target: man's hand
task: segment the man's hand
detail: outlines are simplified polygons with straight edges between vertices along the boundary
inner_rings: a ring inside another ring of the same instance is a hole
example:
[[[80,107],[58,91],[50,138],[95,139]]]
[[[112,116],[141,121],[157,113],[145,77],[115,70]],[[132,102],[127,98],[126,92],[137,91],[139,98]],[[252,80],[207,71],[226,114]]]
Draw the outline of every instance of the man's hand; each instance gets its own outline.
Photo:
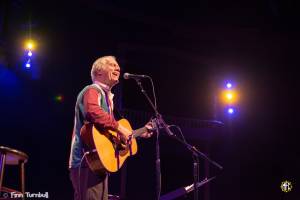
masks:
[[[119,125],[117,130],[119,134],[120,133],[123,138],[127,141],[129,138],[129,137],[132,133],[133,132],[129,130],[120,124]]]
[[[149,138],[153,135],[152,128],[153,130],[153,126],[152,122],[148,122],[145,126],[145,128],[148,130],[146,132],[141,134],[141,137],[145,138]]]

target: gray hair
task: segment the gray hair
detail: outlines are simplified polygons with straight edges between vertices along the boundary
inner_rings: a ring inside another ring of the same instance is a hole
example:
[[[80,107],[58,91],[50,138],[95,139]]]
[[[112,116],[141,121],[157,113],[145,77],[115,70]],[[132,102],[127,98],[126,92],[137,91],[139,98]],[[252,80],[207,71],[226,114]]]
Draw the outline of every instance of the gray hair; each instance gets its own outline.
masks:
[[[104,66],[107,62],[108,59],[111,59],[116,60],[116,57],[112,56],[104,56],[99,58],[93,63],[91,71],[91,78],[93,82],[95,78],[97,74],[97,73],[102,71]]]

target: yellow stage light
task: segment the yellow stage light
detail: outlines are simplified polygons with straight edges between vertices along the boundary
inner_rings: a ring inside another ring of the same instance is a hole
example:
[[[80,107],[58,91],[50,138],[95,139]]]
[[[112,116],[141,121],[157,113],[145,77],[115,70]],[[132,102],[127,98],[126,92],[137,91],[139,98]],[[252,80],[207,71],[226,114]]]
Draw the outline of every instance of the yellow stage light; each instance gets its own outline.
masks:
[[[36,45],[34,41],[30,40],[27,40],[25,43],[25,49],[29,50],[33,50],[34,49]]]
[[[234,95],[230,92],[226,94],[226,96],[227,100],[232,100],[233,96]]]
[[[32,43],[28,43],[27,46],[28,49],[32,49],[33,48],[33,44]]]

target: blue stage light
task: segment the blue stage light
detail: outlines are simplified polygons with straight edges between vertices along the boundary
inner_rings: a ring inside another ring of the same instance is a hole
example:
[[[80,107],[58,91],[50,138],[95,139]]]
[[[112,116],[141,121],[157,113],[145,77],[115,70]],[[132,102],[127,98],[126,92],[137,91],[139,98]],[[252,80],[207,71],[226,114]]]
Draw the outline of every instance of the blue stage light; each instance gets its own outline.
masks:
[[[227,112],[229,113],[227,114],[233,114],[234,113],[234,109],[232,108],[228,108]]]
[[[232,88],[232,85],[229,81],[226,85],[226,86],[228,89]]]
[[[26,63],[25,67],[26,65],[26,68],[30,68],[31,67],[30,63]]]
[[[30,57],[33,55],[31,51],[30,51],[26,54]]]

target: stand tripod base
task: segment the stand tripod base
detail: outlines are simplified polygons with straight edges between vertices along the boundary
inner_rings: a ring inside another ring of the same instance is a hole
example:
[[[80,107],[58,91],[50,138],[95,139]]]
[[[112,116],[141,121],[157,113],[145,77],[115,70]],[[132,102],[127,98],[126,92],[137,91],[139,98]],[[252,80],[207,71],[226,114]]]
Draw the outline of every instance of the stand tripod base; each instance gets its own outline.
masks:
[[[160,197],[160,200],[172,200],[181,196],[185,195],[194,190],[194,184],[191,184],[191,185],[184,187],[182,187],[166,194]],[[208,179],[206,178],[202,181],[197,183],[197,188],[198,188],[209,182],[215,178],[216,177],[213,177]]]

